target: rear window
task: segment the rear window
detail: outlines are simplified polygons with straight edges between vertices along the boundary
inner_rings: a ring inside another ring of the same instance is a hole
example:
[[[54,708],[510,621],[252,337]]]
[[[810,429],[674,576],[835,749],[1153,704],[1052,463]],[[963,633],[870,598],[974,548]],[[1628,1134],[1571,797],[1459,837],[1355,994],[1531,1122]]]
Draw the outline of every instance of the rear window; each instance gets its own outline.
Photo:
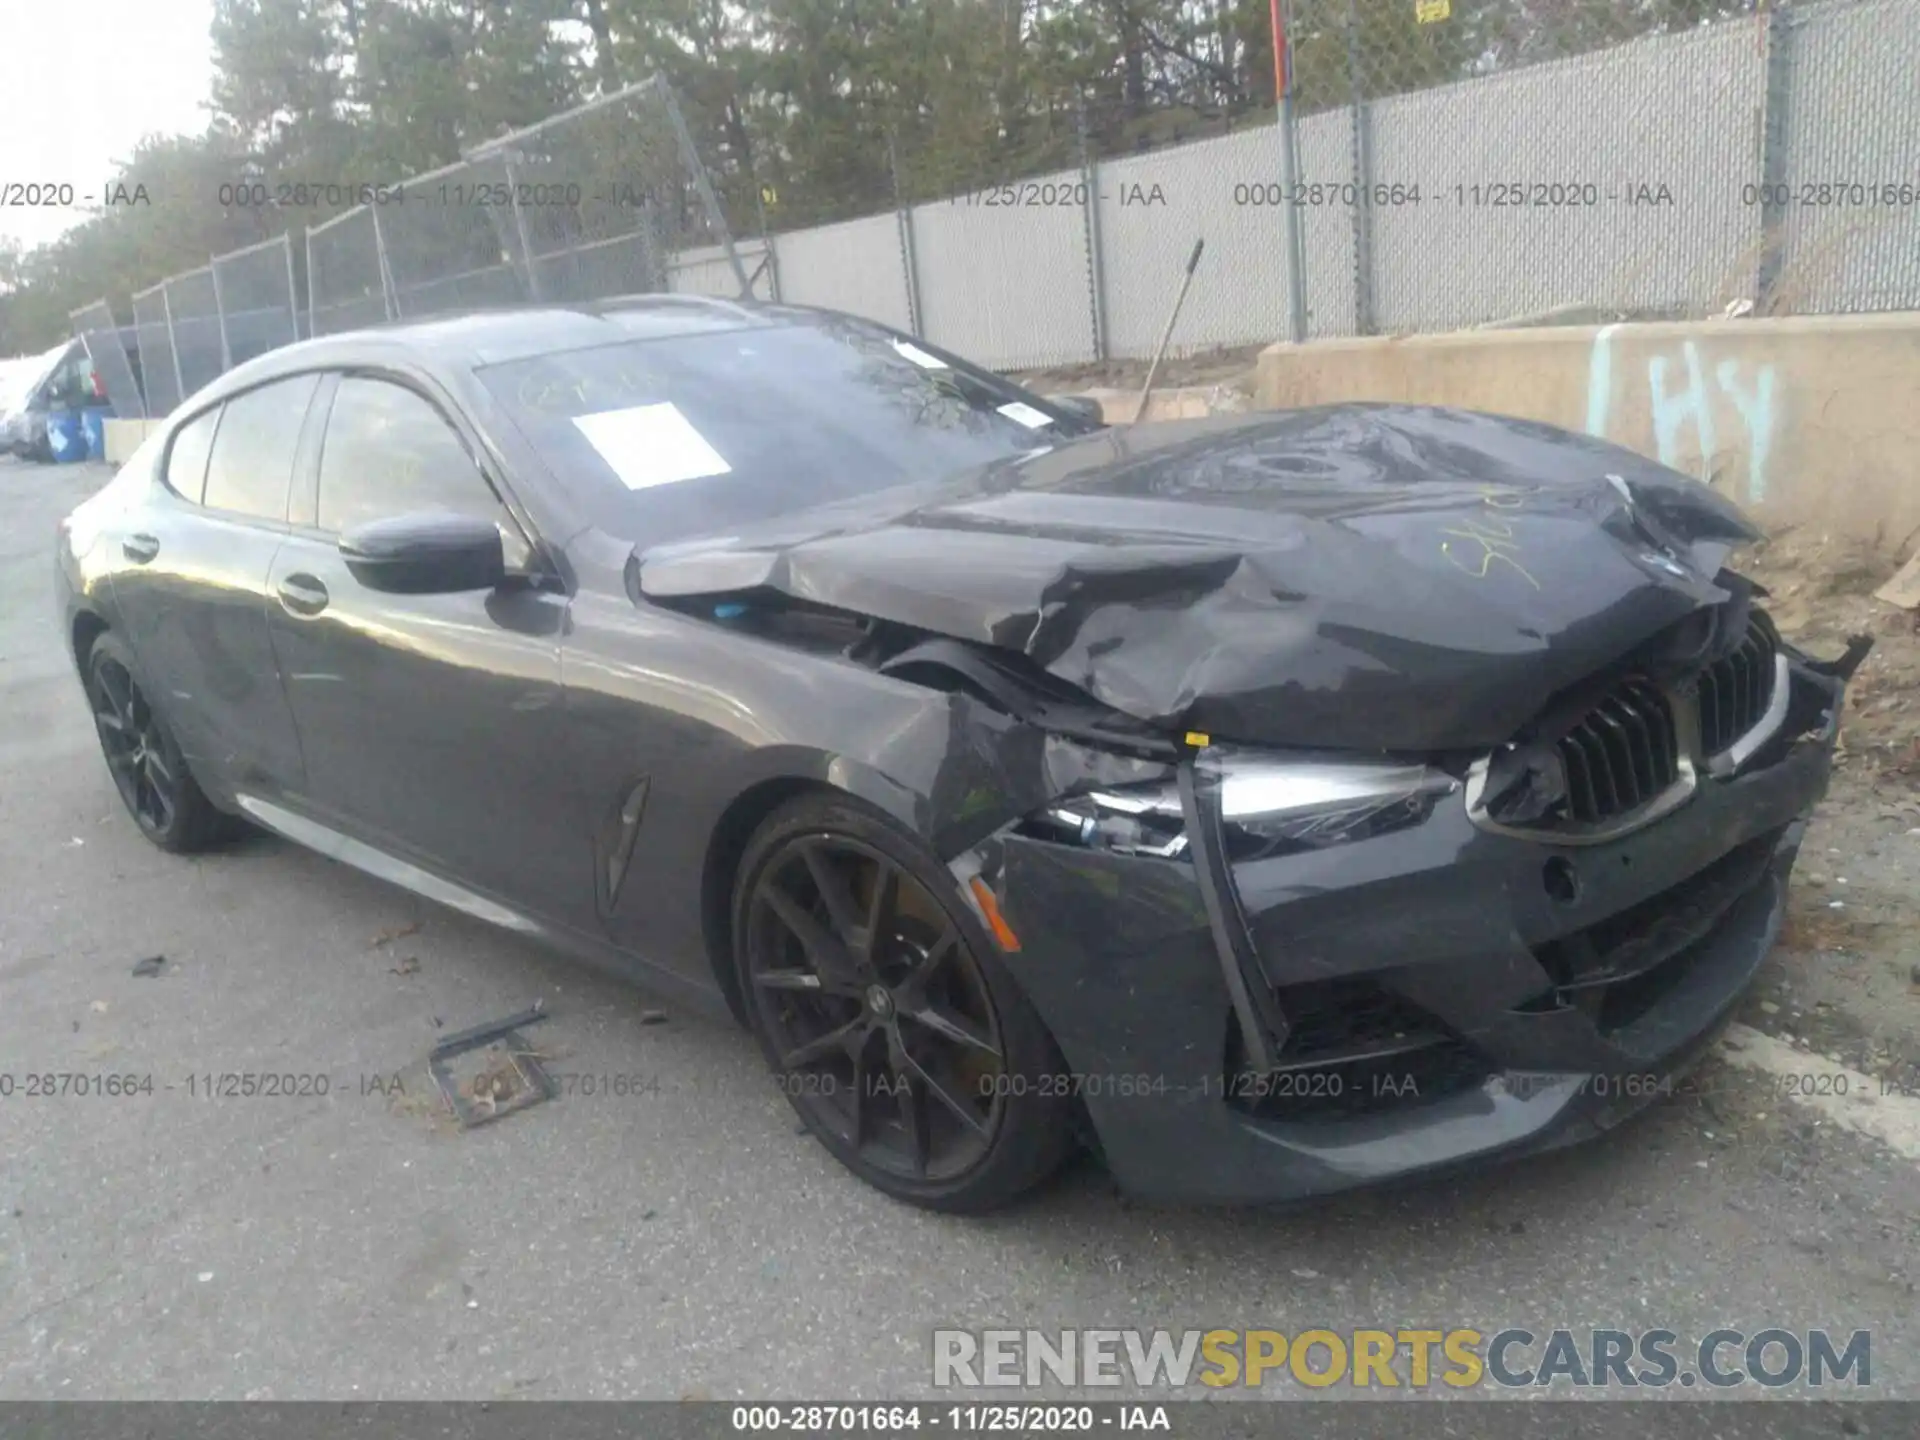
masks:
[[[203,503],[211,508],[274,521],[285,519],[294,459],[301,428],[320,377],[310,373],[270,383],[227,400],[206,473]]]
[[[600,528],[641,545],[688,538],[898,486],[939,479],[1099,428],[1029,392],[878,325],[835,317],[621,343],[481,368],[480,379]]]
[[[197,504],[201,502],[210,452],[220,412],[217,406],[198,416],[180,429],[173,438],[166,461],[165,483],[178,495]]]

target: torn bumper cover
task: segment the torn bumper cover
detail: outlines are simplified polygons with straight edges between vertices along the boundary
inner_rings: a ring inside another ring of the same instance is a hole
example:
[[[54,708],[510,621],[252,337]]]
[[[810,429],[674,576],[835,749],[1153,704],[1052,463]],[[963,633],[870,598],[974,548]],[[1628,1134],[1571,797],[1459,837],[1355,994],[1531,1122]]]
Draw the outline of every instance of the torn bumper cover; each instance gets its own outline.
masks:
[[[1057,804],[960,856],[955,870],[984,878],[1022,944],[1008,962],[1053,1031],[1114,1176],[1130,1192],[1154,1198],[1237,1203],[1303,1197],[1417,1172],[1556,1147],[1598,1133],[1666,1094],[1720,1033],[1775,937],[1805,820],[1827,783],[1850,652],[1832,668],[1788,657],[1789,708],[1729,772],[1705,764],[1679,804],[1599,839],[1495,825],[1469,807],[1465,784],[1441,774],[1378,771],[1372,791],[1250,825],[1261,759],[1206,746],[1190,754],[1150,808],[1137,788],[1092,804]],[[1105,809],[1112,845],[1086,831]]]

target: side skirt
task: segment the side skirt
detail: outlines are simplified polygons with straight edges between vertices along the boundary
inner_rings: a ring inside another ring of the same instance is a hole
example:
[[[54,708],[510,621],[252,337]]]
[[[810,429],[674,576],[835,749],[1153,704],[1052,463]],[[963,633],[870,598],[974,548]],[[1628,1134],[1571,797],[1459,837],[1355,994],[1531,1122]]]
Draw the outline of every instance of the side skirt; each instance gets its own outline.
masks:
[[[285,807],[251,794],[236,794],[235,805],[247,817],[286,840],[489,924],[517,933],[613,975],[635,983],[678,1006],[710,1018],[737,1024],[718,986],[698,984],[665,967],[579,931],[528,914],[478,890],[460,884]]]

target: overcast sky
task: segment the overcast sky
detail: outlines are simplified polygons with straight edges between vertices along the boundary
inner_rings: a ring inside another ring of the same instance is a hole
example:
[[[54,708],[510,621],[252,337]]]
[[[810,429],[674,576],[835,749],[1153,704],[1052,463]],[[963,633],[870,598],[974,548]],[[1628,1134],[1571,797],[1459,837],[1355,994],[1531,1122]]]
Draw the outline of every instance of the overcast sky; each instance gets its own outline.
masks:
[[[0,0],[0,186],[33,182],[73,185],[77,197],[97,201],[114,168],[146,133],[197,133],[205,127],[209,89],[211,0]],[[0,205],[0,233],[28,245],[44,243],[85,216],[77,211],[24,208]]]

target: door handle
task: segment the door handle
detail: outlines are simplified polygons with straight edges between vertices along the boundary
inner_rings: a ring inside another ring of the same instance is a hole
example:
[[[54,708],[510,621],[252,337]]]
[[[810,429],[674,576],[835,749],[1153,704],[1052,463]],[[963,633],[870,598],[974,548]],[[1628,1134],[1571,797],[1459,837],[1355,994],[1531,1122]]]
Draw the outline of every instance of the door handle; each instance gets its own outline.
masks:
[[[314,616],[322,612],[329,603],[329,593],[321,582],[311,575],[297,573],[283,578],[277,586],[277,593],[283,607],[295,615]]]
[[[124,556],[135,563],[144,564],[153,560],[159,552],[160,546],[158,539],[150,534],[139,533],[127,536],[122,541],[122,551]]]

